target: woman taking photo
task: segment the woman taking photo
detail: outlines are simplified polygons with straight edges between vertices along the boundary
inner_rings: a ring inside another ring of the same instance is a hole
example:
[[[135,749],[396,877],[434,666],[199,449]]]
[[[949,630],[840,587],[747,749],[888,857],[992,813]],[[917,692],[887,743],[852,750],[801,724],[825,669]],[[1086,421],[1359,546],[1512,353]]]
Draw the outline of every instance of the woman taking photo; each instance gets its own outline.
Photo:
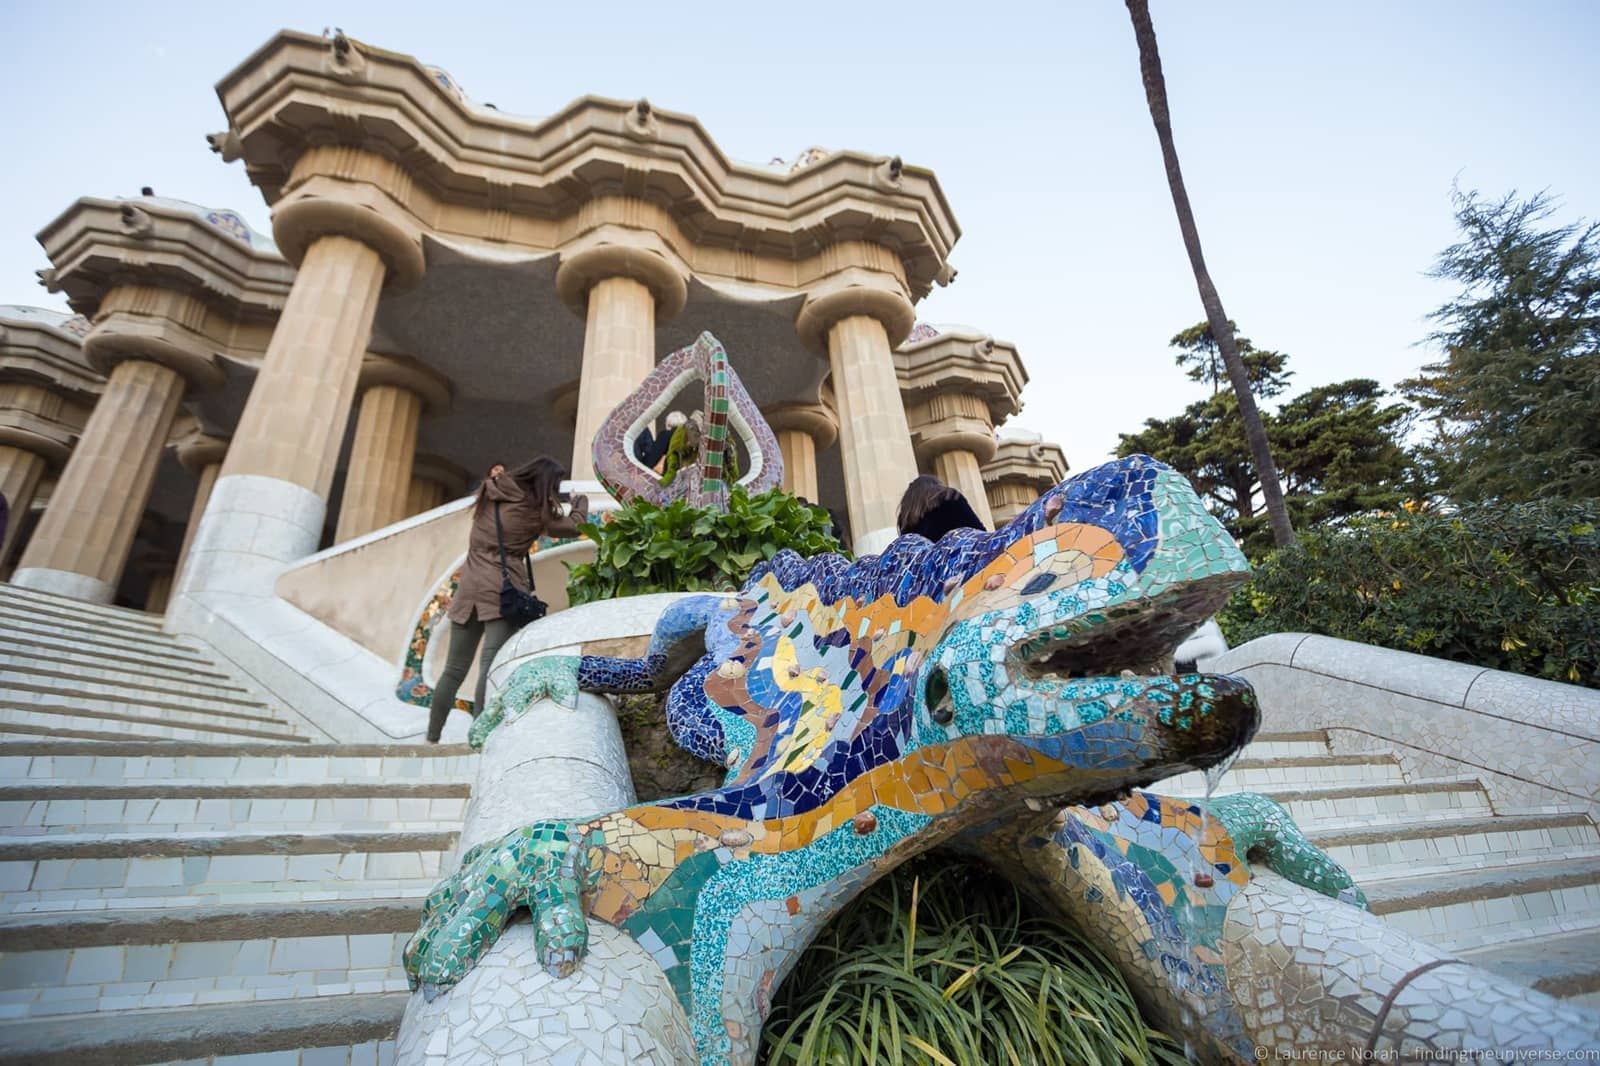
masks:
[[[564,537],[577,536],[577,523],[587,518],[588,500],[582,496],[573,497],[571,517],[562,516],[558,485],[567,476],[563,465],[544,455],[510,471],[496,463],[479,489],[474,506],[466,559],[461,568],[458,586],[446,614],[451,623],[447,661],[432,695],[427,741],[437,743],[475,653],[482,646],[472,714],[482,712],[487,676],[495,655],[516,628],[501,616],[501,589],[506,580],[522,592],[533,593],[523,559],[540,536]],[[505,564],[502,568],[502,540]]]

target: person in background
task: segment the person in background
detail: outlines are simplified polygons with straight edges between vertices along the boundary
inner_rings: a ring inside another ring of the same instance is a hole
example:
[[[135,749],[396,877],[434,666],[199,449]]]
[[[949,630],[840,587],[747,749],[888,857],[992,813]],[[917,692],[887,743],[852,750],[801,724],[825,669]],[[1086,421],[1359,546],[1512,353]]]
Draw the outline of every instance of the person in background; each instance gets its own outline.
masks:
[[[673,431],[686,422],[683,412],[674,411],[668,413],[665,420],[665,428],[657,433],[647,426],[635,441],[634,448],[635,458],[644,466],[659,473],[659,467],[667,453]]]
[[[562,516],[559,485],[567,475],[565,468],[553,458],[542,456],[511,470],[494,463],[477,493],[469,536],[469,550],[447,613],[451,625],[446,665],[432,694],[427,741],[437,743],[461,685],[481,644],[473,714],[482,712],[487,674],[495,656],[514,630],[500,615],[500,593],[505,577],[521,590],[531,592],[523,559],[540,536],[577,536],[577,523],[587,519],[588,498],[574,496],[570,516]],[[495,519],[497,508],[507,564],[503,573]]]
[[[898,514],[898,531],[901,536],[916,533],[935,543],[952,530],[968,528],[986,531],[985,527],[966,499],[958,490],[943,483],[936,477],[922,474],[909,484],[900,502]]]

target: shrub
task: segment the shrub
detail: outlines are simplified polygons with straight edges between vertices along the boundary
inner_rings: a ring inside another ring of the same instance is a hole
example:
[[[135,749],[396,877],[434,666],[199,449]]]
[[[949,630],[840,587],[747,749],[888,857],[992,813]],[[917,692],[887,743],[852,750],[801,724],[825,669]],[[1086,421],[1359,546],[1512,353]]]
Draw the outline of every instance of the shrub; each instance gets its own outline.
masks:
[[[1298,546],[1271,554],[1257,569],[1253,581],[1234,594],[1218,619],[1233,644],[1278,631],[1308,631],[1508,671],[1600,688],[1600,501],[1543,501],[1525,504],[1478,504],[1450,512],[1412,512],[1360,519],[1342,528],[1306,530]]]
[[[1146,1026],[1124,980],[1112,964],[1070,926],[1030,912],[1011,883],[980,866],[938,855],[906,864],[871,887],[841,913],[802,956],[782,987],[764,1028],[761,1060],[770,1066],[892,1063],[988,1066],[999,1063],[1059,1064],[1184,1063],[1183,1049]]]
[[[731,494],[727,512],[691,507],[679,500],[662,507],[636,498],[604,521],[584,524],[579,529],[598,545],[595,562],[571,566],[568,590],[571,604],[656,592],[737,589],[756,565],[788,547],[804,556],[844,550],[830,532],[831,522],[825,510],[805,504],[779,489],[752,496],[735,487]]]

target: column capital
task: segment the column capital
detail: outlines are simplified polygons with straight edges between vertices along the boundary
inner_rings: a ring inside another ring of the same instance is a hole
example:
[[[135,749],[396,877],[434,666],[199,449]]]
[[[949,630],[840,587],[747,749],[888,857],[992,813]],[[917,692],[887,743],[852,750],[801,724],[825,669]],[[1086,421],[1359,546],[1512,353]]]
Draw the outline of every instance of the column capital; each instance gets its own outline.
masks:
[[[936,457],[957,450],[971,453],[980,464],[989,462],[996,455],[997,445],[988,405],[982,395],[956,388],[953,382],[941,389],[923,393],[920,398],[905,403],[907,419],[918,461],[924,465],[931,464]]]
[[[440,372],[409,356],[369,352],[364,354],[357,386],[360,393],[373,386],[390,386],[405,389],[415,394],[422,400],[425,411],[432,413],[447,409],[451,403],[453,391],[449,379]]]
[[[199,476],[207,466],[219,464],[224,460],[229,444],[229,439],[200,432],[188,436],[177,442],[175,450],[180,463],[190,475]]]
[[[930,464],[937,456],[956,451],[963,451],[972,454],[980,465],[992,461],[999,446],[992,432],[964,427],[955,419],[912,426],[913,444],[919,463]]]
[[[606,224],[587,236],[582,246],[563,250],[555,281],[559,297],[577,314],[586,315],[589,292],[599,282],[613,278],[628,278],[646,286],[654,298],[657,324],[667,321],[681,311],[687,300],[687,282],[683,272],[657,234]]]
[[[377,252],[386,264],[389,286],[401,289],[416,284],[426,270],[418,222],[404,205],[410,194],[411,178],[399,164],[367,152],[340,146],[320,146],[307,151],[295,165],[289,191],[272,209],[273,237],[283,258],[298,267],[311,244],[321,237],[344,236],[363,243]]]
[[[908,340],[894,354],[902,394],[908,405],[922,402],[933,396],[956,391],[981,399],[987,407],[986,422],[995,427],[1020,411],[1022,391],[1029,378],[1015,345],[961,325],[920,328],[917,340]]]
[[[208,310],[195,295],[158,286],[125,284],[114,286],[105,294],[82,346],[86,361],[99,372],[108,376],[118,364],[132,360],[159,364],[180,375],[187,389],[201,392],[219,389],[227,377],[215,354],[215,345],[201,332]]]
[[[857,267],[850,267],[830,276],[809,292],[795,322],[796,329],[802,340],[821,356],[828,353],[828,333],[836,323],[851,316],[867,316],[882,324],[891,349],[903,342],[915,324],[915,312],[903,283],[893,275]]]
[[[55,468],[66,462],[76,437],[82,431],[82,421],[75,423],[65,418],[67,405],[53,389],[46,385],[0,380],[0,446],[13,447],[40,457]]]
[[[430,482],[444,487],[446,499],[457,498],[464,494],[472,478],[471,474],[461,466],[441,456],[419,452],[415,454],[412,471],[412,479]]]
[[[774,433],[797,431],[812,437],[816,450],[821,451],[831,446],[837,438],[839,425],[837,412],[822,403],[785,402],[763,409],[761,413]]]

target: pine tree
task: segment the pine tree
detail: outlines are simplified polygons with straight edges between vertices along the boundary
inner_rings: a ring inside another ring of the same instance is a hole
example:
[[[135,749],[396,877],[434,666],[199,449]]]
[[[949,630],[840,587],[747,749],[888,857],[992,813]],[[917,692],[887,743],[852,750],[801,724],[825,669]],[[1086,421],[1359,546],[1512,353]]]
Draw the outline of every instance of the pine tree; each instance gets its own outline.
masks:
[[[1525,199],[1512,192],[1496,202],[1457,190],[1454,196],[1455,217],[1463,238],[1440,254],[1431,275],[1461,283],[1462,292],[1431,315],[1439,327],[1429,338],[1445,355],[1400,386],[1434,426],[1422,456],[1436,493],[1455,501],[1600,498],[1600,223],[1549,224],[1557,205],[1543,193]]]

